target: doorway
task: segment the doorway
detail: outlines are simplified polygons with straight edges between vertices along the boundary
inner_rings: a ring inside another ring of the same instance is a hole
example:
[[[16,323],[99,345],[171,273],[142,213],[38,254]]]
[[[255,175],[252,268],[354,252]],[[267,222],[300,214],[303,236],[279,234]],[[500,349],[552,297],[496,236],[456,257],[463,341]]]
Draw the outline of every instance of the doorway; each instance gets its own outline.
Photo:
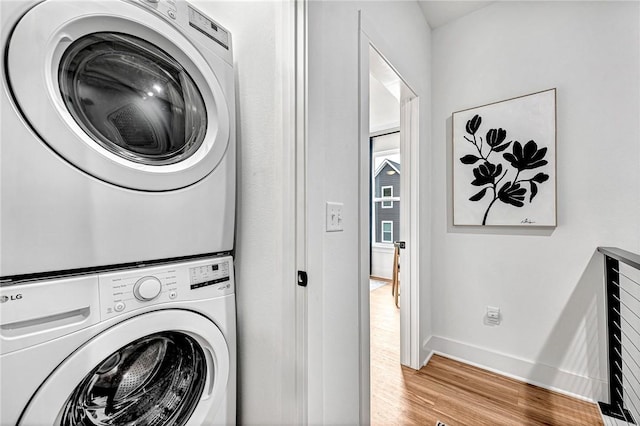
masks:
[[[367,334],[368,347],[363,349],[363,356],[367,357],[371,416],[373,422],[380,418],[375,411],[381,411],[388,401],[384,401],[384,382],[390,380],[402,380],[399,364],[416,369],[420,367],[418,360],[419,355],[417,263],[417,191],[418,98],[399,74],[365,34],[361,34],[361,110],[368,114],[361,114],[361,132],[368,131],[365,148],[368,162],[361,161],[361,194],[367,194],[367,238],[368,250],[361,260],[368,268],[365,302],[369,316],[361,319],[363,332]],[[400,298],[395,297],[390,289],[398,271]]]

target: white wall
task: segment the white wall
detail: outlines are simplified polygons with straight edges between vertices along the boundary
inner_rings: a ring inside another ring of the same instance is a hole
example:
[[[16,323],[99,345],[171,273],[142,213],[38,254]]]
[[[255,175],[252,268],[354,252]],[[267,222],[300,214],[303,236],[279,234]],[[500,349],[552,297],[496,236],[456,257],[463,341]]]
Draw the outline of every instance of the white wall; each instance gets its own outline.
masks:
[[[377,25],[379,32],[393,48],[386,55],[420,97],[420,143],[426,146],[429,134],[429,57],[430,31],[416,2],[403,2],[311,1],[309,7],[308,170],[308,262],[309,284],[308,288],[309,318],[309,424],[356,424],[360,421],[359,386],[359,355],[358,224],[359,99],[358,94],[358,10],[362,9],[369,21]],[[325,201],[344,202],[344,232],[324,233]],[[427,148],[421,153],[427,170]],[[427,188],[427,171],[423,175],[423,186]],[[423,295],[428,294],[428,283],[424,283]]]
[[[293,282],[285,283],[282,270],[282,257],[286,252],[283,246],[283,193],[285,189],[282,172],[284,167],[282,139],[282,76],[284,63],[281,56],[283,40],[282,8],[286,6],[279,2],[225,2],[202,0],[191,2],[232,32],[237,86],[238,181],[236,247],[236,260],[239,381],[238,386],[238,418],[241,424],[290,424],[293,420],[295,400],[291,380],[293,367],[293,344],[288,333],[293,322],[289,316],[293,306],[288,303]]]
[[[602,259],[595,251],[597,246],[616,246],[635,252],[640,252],[640,62],[639,47],[640,4],[636,2],[497,2],[432,32],[433,214],[432,239],[433,337],[425,346],[541,384],[595,399],[601,398],[601,379],[607,377],[603,351],[605,334],[602,290]],[[557,129],[558,227],[538,230],[509,228],[452,227],[451,222],[451,112],[555,87],[557,91]],[[482,324],[486,305],[500,306],[504,320],[498,328]]]
[[[372,75],[370,77],[370,132],[373,133],[399,127],[400,123],[400,108],[399,101],[391,94],[387,88]]]
[[[382,278],[392,280],[393,276],[394,248],[385,246],[381,244],[372,245],[371,252],[371,275],[378,278]]]

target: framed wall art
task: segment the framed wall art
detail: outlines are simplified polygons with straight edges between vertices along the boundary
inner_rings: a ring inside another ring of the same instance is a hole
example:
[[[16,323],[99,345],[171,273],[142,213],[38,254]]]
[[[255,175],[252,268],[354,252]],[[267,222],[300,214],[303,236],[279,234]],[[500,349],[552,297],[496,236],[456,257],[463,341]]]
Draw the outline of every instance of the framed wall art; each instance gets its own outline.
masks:
[[[556,89],[540,92],[452,113],[453,133],[453,225],[511,226],[556,226]]]

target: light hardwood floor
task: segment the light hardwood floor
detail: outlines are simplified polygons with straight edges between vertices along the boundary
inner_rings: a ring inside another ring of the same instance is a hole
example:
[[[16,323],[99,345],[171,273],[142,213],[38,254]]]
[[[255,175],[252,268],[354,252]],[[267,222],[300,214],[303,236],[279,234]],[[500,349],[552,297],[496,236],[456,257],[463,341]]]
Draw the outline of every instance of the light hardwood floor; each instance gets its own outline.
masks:
[[[434,356],[427,365],[418,371],[399,366],[399,312],[394,305],[390,285],[386,285],[371,292],[371,419],[373,425],[423,425],[434,426],[438,420],[450,426],[463,425],[467,426],[496,425],[556,425],[560,426],[603,425],[597,406],[439,356]]]

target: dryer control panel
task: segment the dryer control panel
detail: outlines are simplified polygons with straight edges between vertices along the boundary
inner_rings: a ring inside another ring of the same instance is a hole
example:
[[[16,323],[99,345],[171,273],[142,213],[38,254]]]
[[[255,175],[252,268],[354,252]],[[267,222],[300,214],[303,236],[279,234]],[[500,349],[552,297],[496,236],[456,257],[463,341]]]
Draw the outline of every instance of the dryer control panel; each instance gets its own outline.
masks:
[[[234,293],[233,261],[231,257],[222,257],[218,258],[209,258],[187,262],[140,268],[99,274],[101,316],[102,320],[144,307],[188,300],[201,300],[226,296]]]
[[[231,35],[229,31],[214,20],[187,2],[182,0],[128,0],[135,4],[142,6],[158,14],[168,21],[176,25],[193,30],[206,37],[206,40],[214,42],[225,50],[230,52],[231,44]]]

